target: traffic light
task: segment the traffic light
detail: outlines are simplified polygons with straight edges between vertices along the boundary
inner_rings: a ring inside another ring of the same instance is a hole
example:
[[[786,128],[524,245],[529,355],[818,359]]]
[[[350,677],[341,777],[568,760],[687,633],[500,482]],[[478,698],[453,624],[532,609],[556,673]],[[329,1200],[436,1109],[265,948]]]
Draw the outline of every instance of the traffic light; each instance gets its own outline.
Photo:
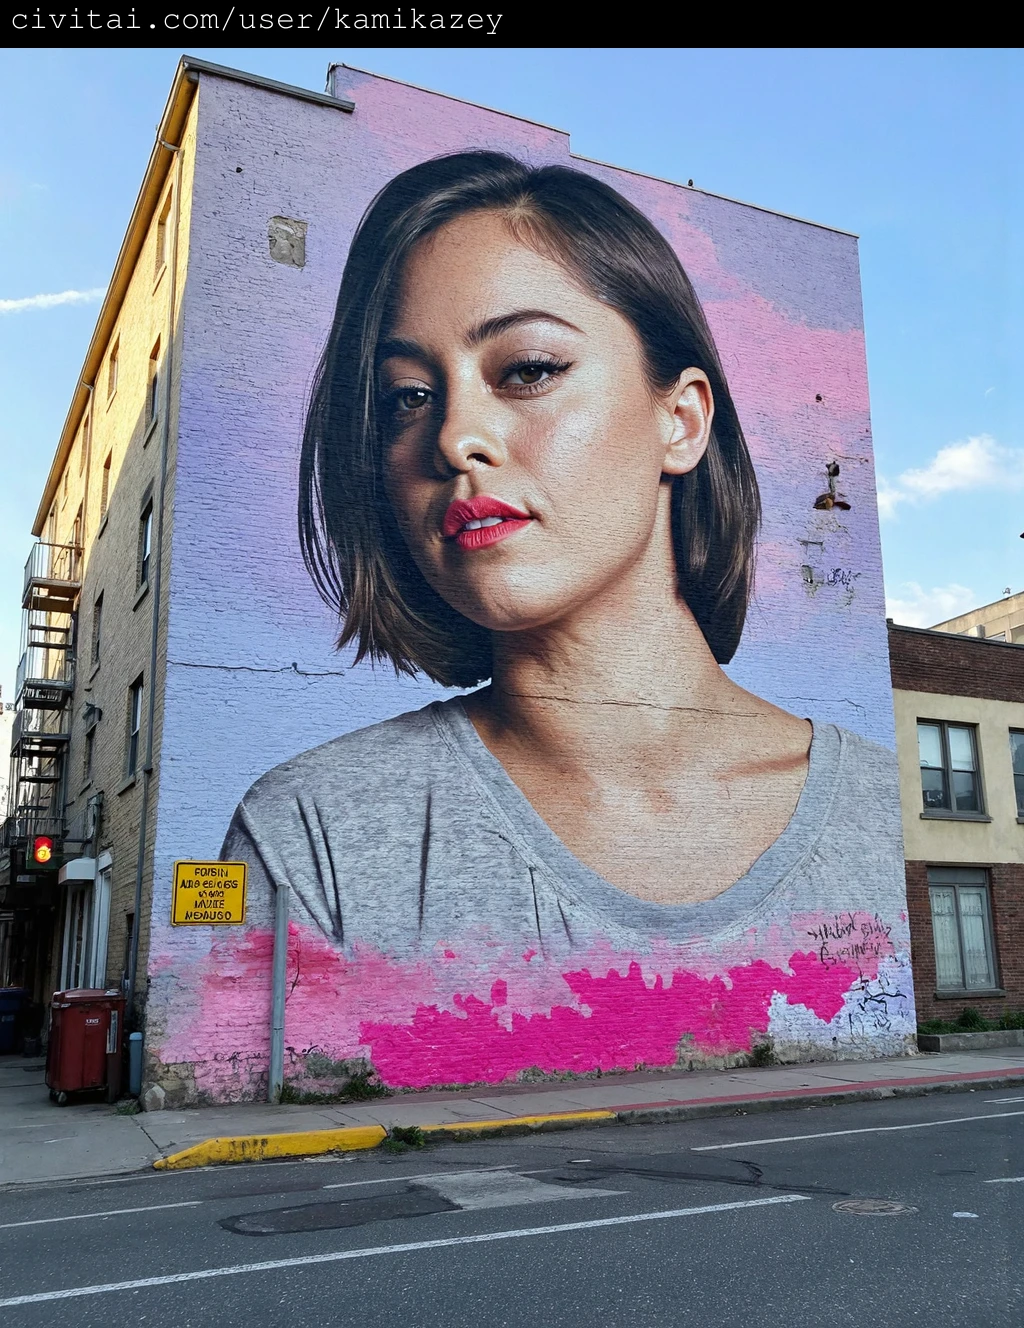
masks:
[[[53,857],[53,839],[47,836],[36,836],[33,842],[32,858],[37,865],[48,865]]]

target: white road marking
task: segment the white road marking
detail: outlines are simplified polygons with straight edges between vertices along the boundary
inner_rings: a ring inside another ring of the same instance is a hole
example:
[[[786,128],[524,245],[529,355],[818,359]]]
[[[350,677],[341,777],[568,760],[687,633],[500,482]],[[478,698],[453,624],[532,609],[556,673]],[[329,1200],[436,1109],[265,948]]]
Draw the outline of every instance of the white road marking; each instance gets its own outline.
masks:
[[[732,1143],[692,1147],[690,1151],[712,1151],[842,1136],[868,1133],[901,1131],[989,1119],[997,1119],[1024,1116],[1024,1111],[1006,1113],[994,1113],[956,1118],[890,1126],[868,1127],[800,1135],[748,1140]]]
[[[440,1179],[452,1176],[481,1174],[483,1172],[493,1172],[509,1170],[513,1164],[505,1164],[501,1166],[454,1173],[437,1172],[390,1176],[377,1179],[328,1184],[320,1187],[322,1189],[346,1188],[393,1183],[405,1181],[426,1180],[434,1178]]]
[[[784,1195],[705,1206],[654,1212],[538,1227],[518,1229],[394,1245],[337,1251],[323,1254],[198,1270],[176,1274],[34,1293],[0,1299],[0,1308],[55,1301],[126,1290],[135,1290],[197,1281],[226,1276],[312,1266],[355,1259],[555,1234],[799,1202],[809,1200],[810,1196]]]
[[[419,1184],[416,1188],[432,1190],[465,1210],[476,1210],[555,1201],[578,1200],[596,1197],[619,1195],[622,1191],[551,1184],[535,1180],[523,1174],[489,1171],[467,1172],[446,1177],[434,1177]]]
[[[28,1220],[0,1224],[0,1230],[60,1222],[127,1214],[131,1214],[192,1206],[199,1206],[205,1201],[183,1201],[174,1203],[150,1206],[129,1208]]]
[[[952,1213],[952,1218],[977,1218],[978,1214],[966,1211],[956,1211]]]
[[[990,1184],[1015,1183],[1020,1183],[1024,1182],[1024,1176],[1017,1176],[1015,1177],[990,1179],[984,1182]]]
[[[996,1099],[987,1099],[985,1105],[1024,1102],[1024,1096],[1014,1096],[1016,1097],[1011,1097]]]

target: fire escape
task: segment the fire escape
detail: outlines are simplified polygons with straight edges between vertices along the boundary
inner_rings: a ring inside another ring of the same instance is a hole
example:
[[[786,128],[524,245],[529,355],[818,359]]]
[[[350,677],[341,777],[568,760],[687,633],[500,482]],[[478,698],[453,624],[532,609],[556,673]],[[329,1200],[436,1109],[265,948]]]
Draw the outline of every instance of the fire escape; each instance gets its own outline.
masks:
[[[0,838],[0,854],[6,858],[6,874],[13,883],[20,874],[60,864],[65,832],[66,771],[71,725],[78,603],[81,586],[82,549],[76,545],[61,545],[39,542],[33,548],[25,567],[20,661],[17,670],[15,695],[16,711],[12,733],[9,805]],[[33,850],[42,836],[51,843],[42,845],[33,861]]]

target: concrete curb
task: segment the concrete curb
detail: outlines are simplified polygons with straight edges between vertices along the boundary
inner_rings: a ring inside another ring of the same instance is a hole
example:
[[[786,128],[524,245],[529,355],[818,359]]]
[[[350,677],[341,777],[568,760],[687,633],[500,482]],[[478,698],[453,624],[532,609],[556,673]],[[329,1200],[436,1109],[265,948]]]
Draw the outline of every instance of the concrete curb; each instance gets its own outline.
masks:
[[[830,1090],[788,1090],[765,1097],[726,1097],[690,1102],[641,1103],[614,1108],[418,1126],[425,1138],[438,1141],[465,1141],[484,1137],[521,1136],[533,1133],[618,1124],[659,1124],[740,1113],[749,1114],[785,1110],[800,1105],[808,1107],[973,1090],[981,1091],[1024,1086],[1024,1070],[989,1077],[985,1072],[946,1079],[884,1081],[868,1086]],[[154,1161],[154,1169],[180,1169],[377,1148],[390,1133],[382,1125],[342,1127],[338,1129],[231,1137],[211,1139]]]
[[[376,1148],[388,1134],[382,1125],[345,1127],[324,1130],[214,1138],[156,1160],[153,1164],[154,1169],[181,1169],[233,1163],[259,1161],[276,1158],[308,1156],[338,1151],[350,1151]]]

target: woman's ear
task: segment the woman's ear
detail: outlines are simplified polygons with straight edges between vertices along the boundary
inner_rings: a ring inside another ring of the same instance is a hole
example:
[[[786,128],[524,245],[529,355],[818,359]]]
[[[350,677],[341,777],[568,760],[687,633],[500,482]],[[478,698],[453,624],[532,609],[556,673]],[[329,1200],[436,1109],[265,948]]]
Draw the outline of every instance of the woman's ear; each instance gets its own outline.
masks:
[[[705,373],[697,368],[687,368],[664,400],[671,419],[670,434],[662,466],[663,473],[670,475],[681,475],[693,470],[704,455],[709,442],[714,411],[714,402],[710,383]]]

